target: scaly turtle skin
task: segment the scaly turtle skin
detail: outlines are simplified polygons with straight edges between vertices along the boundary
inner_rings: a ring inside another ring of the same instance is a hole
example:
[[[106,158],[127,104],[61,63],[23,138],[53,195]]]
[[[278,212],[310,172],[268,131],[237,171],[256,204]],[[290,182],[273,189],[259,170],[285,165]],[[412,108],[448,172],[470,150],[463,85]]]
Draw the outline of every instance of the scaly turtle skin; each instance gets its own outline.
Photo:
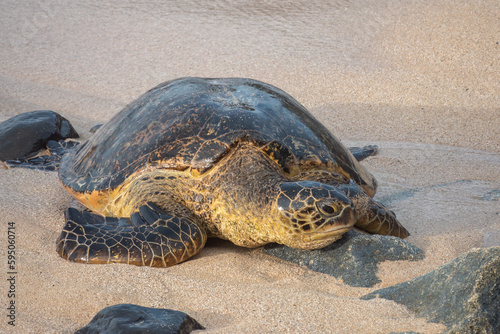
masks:
[[[59,171],[60,179],[66,190],[94,213],[69,209],[66,213],[67,222],[57,242],[57,250],[62,257],[76,262],[97,263],[121,262],[138,265],[170,266],[183,261],[197,253],[204,245],[207,237],[219,237],[245,247],[256,247],[273,241],[296,248],[315,249],[330,244],[355,225],[369,232],[405,237],[409,234],[399,223],[393,213],[372,199],[376,189],[376,180],[333,135],[293,98],[278,88],[252,79],[218,79],[184,78],[164,83],[150,90],[129,105],[104,125],[87,141],[63,157]]]

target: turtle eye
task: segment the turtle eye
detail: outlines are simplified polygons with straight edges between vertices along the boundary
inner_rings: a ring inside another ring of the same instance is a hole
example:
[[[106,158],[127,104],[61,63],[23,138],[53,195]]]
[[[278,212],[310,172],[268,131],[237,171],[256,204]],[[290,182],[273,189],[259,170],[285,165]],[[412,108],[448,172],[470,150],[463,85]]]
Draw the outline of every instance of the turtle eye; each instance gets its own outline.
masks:
[[[322,213],[325,215],[332,215],[336,213],[337,211],[337,209],[335,205],[331,203],[330,203],[321,202],[317,203],[317,206],[321,213]]]

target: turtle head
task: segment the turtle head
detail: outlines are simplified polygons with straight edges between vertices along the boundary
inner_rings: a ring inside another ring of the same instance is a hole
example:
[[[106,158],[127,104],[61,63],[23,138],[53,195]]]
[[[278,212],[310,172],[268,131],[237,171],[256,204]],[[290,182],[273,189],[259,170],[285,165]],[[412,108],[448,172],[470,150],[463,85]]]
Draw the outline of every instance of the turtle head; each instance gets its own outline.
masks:
[[[316,249],[324,247],[339,239],[343,234],[352,228],[356,221],[356,213],[352,202],[344,193],[332,186],[312,181],[298,181],[296,182],[285,182],[280,185],[280,191],[276,201],[280,215],[280,221],[283,233],[279,242],[293,248]]]

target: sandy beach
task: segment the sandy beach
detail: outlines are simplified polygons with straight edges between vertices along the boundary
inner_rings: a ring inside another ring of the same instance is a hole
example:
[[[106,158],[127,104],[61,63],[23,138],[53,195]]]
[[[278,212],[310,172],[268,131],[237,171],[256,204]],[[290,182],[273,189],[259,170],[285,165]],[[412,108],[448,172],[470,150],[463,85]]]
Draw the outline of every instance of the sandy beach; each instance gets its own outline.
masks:
[[[184,311],[206,327],[206,333],[376,333],[406,332],[441,333],[446,327],[416,317],[403,306],[384,299],[359,300],[368,293],[424,274],[476,247],[500,246],[500,213],[498,198],[491,198],[500,187],[500,4],[497,0],[379,1],[191,1],[108,1],[101,3],[50,0],[21,2],[10,0],[0,3],[0,122],[25,111],[51,109],[69,119],[84,140],[91,136],[90,127],[105,122],[136,97],[161,82],[185,76],[214,77],[248,77],[273,84],[295,97],[349,147],[375,143],[380,149],[379,154],[362,162],[380,183],[376,198],[392,209],[411,234],[407,240],[427,252],[425,260],[414,262],[383,262],[377,273],[382,282],[371,288],[352,288],[338,279],[265,255],[258,249],[245,249],[221,240],[211,240],[199,254],[185,263],[164,269],[119,265],[82,265],[63,260],[55,253],[55,242],[64,223],[63,211],[73,199],[60,185],[57,174],[23,169],[0,169],[0,309],[0,333],[71,333],[87,324],[99,310],[121,302]],[[17,257],[15,295],[16,315],[15,326],[8,325],[7,228],[15,225]]]

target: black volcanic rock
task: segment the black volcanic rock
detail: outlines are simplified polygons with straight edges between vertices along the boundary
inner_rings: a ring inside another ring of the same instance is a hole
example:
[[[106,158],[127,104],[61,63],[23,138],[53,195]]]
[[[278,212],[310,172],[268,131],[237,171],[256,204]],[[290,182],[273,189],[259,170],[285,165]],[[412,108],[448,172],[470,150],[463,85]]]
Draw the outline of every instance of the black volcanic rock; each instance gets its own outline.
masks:
[[[78,138],[79,136],[69,121],[57,113],[49,110],[40,110],[23,113],[15,116],[1,123],[0,124],[0,161],[26,159],[35,155],[39,151],[46,148],[48,141],[57,141],[68,138]]]
[[[132,334],[146,333],[153,334],[186,334],[198,329],[205,329],[198,322],[183,312],[167,309],[149,308],[131,304],[120,304],[108,307],[98,312],[88,325],[76,331],[75,334],[113,333]]]
[[[408,281],[387,288],[381,289],[362,297],[362,299],[383,298],[393,300],[406,306],[419,316],[428,318],[432,322],[438,322],[446,325],[448,329],[447,333],[500,333],[500,246],[483,249],[474,249],[458,257],[452,261],[434,270],[427,274]]]

